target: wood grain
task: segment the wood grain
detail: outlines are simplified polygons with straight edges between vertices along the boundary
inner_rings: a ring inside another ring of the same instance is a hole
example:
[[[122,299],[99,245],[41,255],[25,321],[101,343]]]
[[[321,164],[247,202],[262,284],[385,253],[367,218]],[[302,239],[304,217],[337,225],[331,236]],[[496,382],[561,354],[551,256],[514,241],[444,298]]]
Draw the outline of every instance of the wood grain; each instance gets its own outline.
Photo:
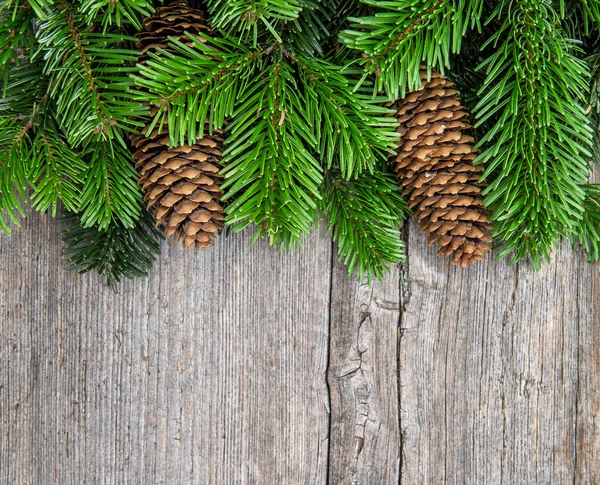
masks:
[[[400,303],[399,286],[399,271],[396,267],[384,280],[370,285],[366,282],[358,283],[348,277],[346,268],[340,264],[336,264],[332,275],[331,332],[329,366],[327,377],[331,398],[331,413],[332,417],[330,438],[329,485],[362,484],[397,484],[399,479],[400,450],[399,443],[397,368],[395,363],[398,349],[398,330]]]
[[[328,394],[325,380],[329,318],[331,241],[317,234],[307,240],[304,248],[284,255],[260,242],[250,248],[250,234],[221,238],[214,248],[200,254],[165,245],[163,254],[149,278],[123,283],[118,294],[112,293],[95,274],[81,276],[64,270],[56,222],[32,214],[10,239],[0,239],[0,424],[0,481],[4,484],[185,484],[266,483],[307,484],[326,483],[328,450]]]
[[[403,458],[401,483],[531,484],[546,483],[597,483],[600,446],[597,427],[599,358],[598,269],[565,244],[554,254],[554,260],[536,273],[526,262],[511,266],[505,261],[497,262],[490,260],[465,270],[454,268],[437,258],[434,250],[423,250],[423,238],[412,224],[409,239],[409,267],[404,292],[400,352],[401,425]]]
[[[377,485],[418,484],[600,484],[600,269],[566,244],[557,250],[553,261],[537,273],[528,264],[487,261],[468,270],[456,269],[437,257],[410,223],[407,263],[373,286],[355,282],[333,258],[331,240],[321,232],[290,254],[280,254],[261,242],[250,248],[248,233],[220,239],[215,247],[204,253],[185,252],[168,244],[149,278],[124,282],[116,295],[95,275],[80,276],[65,270],[60,252],[59,225],[43,216],[30,215],[11,238],[0,237],[0,485],[78,484],[236,484]]]

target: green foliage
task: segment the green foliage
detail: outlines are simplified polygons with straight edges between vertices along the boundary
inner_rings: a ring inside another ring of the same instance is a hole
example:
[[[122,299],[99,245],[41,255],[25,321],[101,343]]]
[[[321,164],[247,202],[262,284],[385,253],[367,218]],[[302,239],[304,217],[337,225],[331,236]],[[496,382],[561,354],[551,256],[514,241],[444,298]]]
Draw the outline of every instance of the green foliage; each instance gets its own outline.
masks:
[[[341,174],[329,173],[326,179],[325,200],[325,209],[329,219],[329,226],[337,247],[339,261],[344,261],[351,275],[357,268],[361,279],[366,272],[370,280],[372,276],[382,278],[390,266],[404,259],[404,247],[399,230],[408,210],[397,183],[394,178],[383,171],[376,171],[372,173],[364,172],[355,179],[349,181],[344,179]]]
[[[155,12],[151,1],[145,0],[82,0],[80,10],[87,18],[87,23],[89,24],[97,20],[101,22],[104,33],[113,25],[120,27],[125,24],[129,24],[137,30],[141,30],[142,26],[140,19],[150,16]]]
[[[491,180],[484,203],[491,207],[495,234],[503,241],[503,255],[516,250],[514,261],[530,255],[533,265],[538,267],[542,258],[548,259],[552,248],[559,238],[578,226],[584,215],[584,192],[579,185],[587,180],[590,172],[586,158],[590,156],[592,132],[583,105],[588,90],[589,72],[584,62],[575,56],[578,52],[576,45],[565,38],[557,26],[558,16],[549,1],[529,0],[514,1],[504,0],[497,7],[492,18],[500,19],[503,24],[489,41],[495,48],[494,53],[479,66],[486,71],[486,78],[478,94],[480,99],[475,111],[478,126],[490,118],[496,119],[495,125],[479,141],[485,148],[477,161],[486,165],[484,177]]]
[[[343,75],[340,69],[328,62],[297,56],[295,60],[298,66],[300,79],[303,86],[305,115],[309,125],[313,127],[316,143],[316,149],[327,168],[331,168],[334,163],[340,170],[342,177],[349,179],[358,173],[373,170],[377,155],[386,155],[389,147],[393,146],[397,139],[394,132],[396,125],[395,118],[388,116],[390,112],[381,106],[383,98],[371,98],[354,92],[348,76],[348,69]]]
[[[132,118],[144,116],[147,111],[140,102],[131,100],[131,88],[135,85],[129,76],[135,69],[129,66],[137,60],[138,52],[127,47],[135,39],[118,33],[96,33],[86,27],[79,13],[70,6],[61,4],[47,16],[47,20],[41,23],[36,37],[40,47],[35,57],[44,60],[44,73],[49,76],[51,88],[48,93],[55,103],[56,116],[70,143],[74,146],[87,144],[100,138],[104,140],[118,137],[120,128],[129,131],[142,124],[134,122]]]
[[[587,110],[589,112],[589,116],[592,128],[594,132],[593,137],[593,162],[597,164],[600,163],[600,54],[596,54],[587,58],[587,60],[592,72],[592,80],[589,99],[589,104]]]
[[[107,279],[107,284],[116,290],[116,286],[122,277],[132,278],[147,275],[155,259],[154,255],[160,251],[159,241],[162,237],[161,233],[154,227],[154,221],[151,215],[145,209],[140,208],[141,214],[132,228],[128,228],[118,223],[110,225],[105,231],[93,226],[82,225],[76,215],[68,215],[64,220],[70,227],[62,233],[63,241],[65,245],[64,253],[69,256],[69,268],[84,273],[91,270],[95,270],[101,275],[105,275]]]
[[[15,63],[18,59],[19,51],[31,50],[33,39],[33,30],[32,26],[33,12],[27,5],[16,5],[11,9],[7,4],[0,4],[0,72],[6,77],[6,71],[11,63]]]
[[[374,86],[376,92],[383,90],[393,99],[404,96],[407,89],[412,92],[421,86],[420,67],[424,63],[430,71],[435,68],[444,73],[446,68],[450,67],[450,55],[460,51],[462,39],[468,28],[480,28],[480,22],[484,0],[399,0],[389,1],[361,0],[364,4],[372,6],[375,11],[373,15],[351,18],[350,28],[341,32],[340,39],[349,47],[364,53],[361,62],[365,66],[367,74],[375,74],[377,81]]]
[[[124,144],[109,140],[103,140],[89,146],[85,153],[87,164],[87,168],[81,193],[79,197],[80,201],[78,209],[81,214],[81,223],[85,226],[97,226],[103,230],[108,228],[113,222],[117,221],[125,227],[133,228],[140,214],[139,204],[142,199],[140,190],[137,184],[138,176],[132,164],[130,151]]]
[[[600,260],[600,184],[590,184],[581,186],[586,195],[584,204],[585,208],[585,217],[581,223],[571,235],[571,239],[574,244],[579,243],[585,250],[591,263]]]
[[[160,57],[149,51],[150,59],[144,64],[139,66],[139,76],[134,76],[135,82],[144,90],[137,93],[138,99],[149,99],[150,103],[161,108],[147,130],[148,134],[157,126],[161,128],[167,119],[172,145],[192,143],[203,136],[207,117],[209,130],[222,128],[226,118],[232,115],[239,95],[246,89],[253,78],[252,74],[265,68],[261,56],[265,49],[251,50],[229,38],[221,39],[201,35],[199,39],[189,36],[195,47],[191,48],[180,42],[173,40],[172,45],[178,56],[162,51]]]
[[[26,199],[25,192],[27,184],[26,174],[27,168],[25,164],[26,159],[25,155],[28,151],[27,122],[4,120],[0,122],[0,226],[6,233],[10,234],[7,216],[14,224],[20,225],[15,213],[23,214],[21,201]]]
[[[130,77],[139,53],[130,47],[134,39],[117,30],[107,31],[112,26],[136,25],[127,10],[138,4],[137,14],[145,14],[142,3],[105,3],[85,2],[81,5],[64,2],[35,1],[23,2],[7,0],[0,2],[0,53],[2,92],[0,99],[0,228],[10,233],[9,220],[18,225],[17,213],[23,213],[22,202],[30,191],[32,208],[56,216],[60,207],[77,214],[79,230],[91,238],[95,232],[103,243],[103,255],[81,251],[80,257],[90,257],[87,265],[112,274],[112,282],[120,277],[138,274],[149,264],[151,252],[158,249],[142,241],[131,243],[131,239],[147,231],[142,224],[141,195],[127,142],[126,134],[142,124],[135,119],[147,113],[147,108],[133,98],[131,90],[135,83]],[[93,16],[99,17],[105,31],[100,33]]]
[[[37,130],[36,134],[32,141],[27,157],[29,161],[28,166],[28,180],[33,189],[31,197],[32,207],[41,212],[45,212],[51,207],[52,217],[56,217],[59,200],[68,211],[75,212],[79,206],[79,181],[83,178],[86,168],[86,164],[79,153],[75,152],[58,134],[58,129],[54,126],[50,125]]]
[[[40,109],[44,102],[43,90],[44,86],[43,77],[40,81],[41,70],[39,65],[30,64],[27,59],[14,58],[0,75],[0,79],[4,87],[3,95],[0,99],[0,228],[10,235],[9,219],[18,226],[17,212],[23,214],[22,201],[26,200],[26,191],[30,169],[32,133],[35,124],[40,114]]]
[[[244,34],[248,33],[252,35],[254,45],[256,45],[261,31],[260,27],[267,30],[276,40],[281,41],[277,27],[279,22],[294,21],[298,19],[306,3],[313,3],[300,0],[260,0],[248,2],[247,0],[208,0],[209,11],[212,15],[211,24],[216,28]]]
[[[298,87],[293,75],[293,68],[283,61],[267,67],[266,73],[259,73],[238,100],[240,105],[234,114],[232,123],[227,126],[231,139],[224,154],[226,180],[222,186],[226,190],[224,201],[237,194],[237,198],[227,208],[227,223],[236,225],[236,229],[241,229],[254,222],[258,227],[257,236],[267,235],[272,245],[280,243],[284,247],[293,247],[310,229],[316,213],[317,201],[321,198],[319,187],[322,182],[322,174],[319,162],[309,150],[316,146],[316,140],[311,131],[303,109],[303,101],[298,94]]]

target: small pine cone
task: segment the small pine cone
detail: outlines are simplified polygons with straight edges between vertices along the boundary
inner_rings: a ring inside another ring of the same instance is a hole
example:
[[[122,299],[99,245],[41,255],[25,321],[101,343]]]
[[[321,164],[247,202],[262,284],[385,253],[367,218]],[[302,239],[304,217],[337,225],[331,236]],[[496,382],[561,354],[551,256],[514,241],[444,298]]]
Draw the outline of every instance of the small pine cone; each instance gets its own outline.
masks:
[[[132,145],[136,149],[133,155],[140,178],[140,183],[145,192],[145,199],[149,209],[153,210],[158,225],[165,223],[165,233],[167,237],[173,235],[175,245],[182,239],[185,249],[194,245],[196,249],[206,248],[214,241],[216,232],[224,228],[224,210],[220,202],[222,193],[220,186],[223,177],[219,174],[223,145],[223,140],[218,135],[206,136],[191,146],[187,145],[169,148],[169,136],[167,132],[160,133],[156,130],[148,137],[141,135],[132,137]]]
[[[147,137],[148,124],[156,114],[159,108],[153,107],[141,135],[132,135],[131,140],[134,151],[133,157],[140,176],[139,182],[145,192],[145,200],[157,221],[157,226],[164,224],[167,237],[173,235],[175,245],[181,240],[186,249],[193,245],[197,250],[209,246],[216,237],[216,233],[224,227],[224,210],[221,204],[222,192],[220,188],[223,178],[220,174],[223,145],[222,132],[207,134],[192,145],[170,147],[168,129],[164,125],[160,133],[157,128]],[[202,11],[190,8],[185,1],[178,1],[167,6],[158,8],[154,16],[143,20],[144,30],[136,34],[138,38],[136,46],[142,53],[138,62],[145,63],[148,57],[148,51],[154,51],[159,48],[169,51],[167,36],[171,36],[187,44],[192,44],[184,33],[211,32]]]
[[[168,51],[171,51],[168,45],[169,40],[168,37],[171,36],[189,46],[194,45],[185,34],[186,31],[192,34],[204,33],[211,34],[212,32],[208,24],[203,11],[196,9],[190,8],[185,0],[179,0],[168,5],[157,8],[154,15],[145,19],[142,24],[143,30],[135,34],[138,39],[135,47],[142,52],[138,62],[143,62],[147,60],[147,51],[152,51],[159,55],[158,48]]]
[[[409,206],[414,209],[414,217],[419,223],[422,232],[427,232],[429,245],[438,243],[439,256],[445,257],[452,255],[452,264],[466,267],[483,258],[493,240],[490,235],[491,225],[483,203],[482,186],[479,181],[483,168],[472,163],[478,153],[474,148],[474,138],[464,133],[472,127],[466,121],[467,115],[459,97],[459,93],[448,79],[436,72],[428,83],[426,69],[421,69],[422,88],[387,106],[396,111],[401,137],[397,152],[390,160],[394,167],[404,195],[409,198]]]

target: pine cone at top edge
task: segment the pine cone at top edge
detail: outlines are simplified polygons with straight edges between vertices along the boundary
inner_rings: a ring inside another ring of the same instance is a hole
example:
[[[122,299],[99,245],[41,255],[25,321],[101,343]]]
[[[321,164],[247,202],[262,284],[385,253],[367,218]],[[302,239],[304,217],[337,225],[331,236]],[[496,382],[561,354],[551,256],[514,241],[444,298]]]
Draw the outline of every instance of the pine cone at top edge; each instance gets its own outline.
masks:
[[[466,133],[472,126],[468,123],[467,116],[459,96],[459,92],[447,78],[436,72],[432,73],[431,79],[427,82],[427,70],[422,67],[421,74],[423,84],[420,89],[387,106],[396,111],[395,115],[400,124],[398,131],[401,137],[396,154],[389,160],[396,170],[398,180],[419,224],[422,232],[428,232],[428,245],[438,244],[438,254],[443,257],[452,255],[451,264],[466,267],[484,258],[484,253],[492,248],[491,225],[483,200],[482,191],[484,186],[478,182],[484,167],[472,165],[478,153],[474,148],[474,138]]]
[[[225,216],[221,201],[222,192],[220,188],[223,178],[220,174],[223,145],[223,135],[221,131],[206,134],[194,144],[170,147],[168,130],[165,124],[160,132],[156,129],[146,137],[146,128],[142,129],[142,134],[130,136],[134,151],[133,155],[140,177],[139,182],[145,193],[144,199],[156,219],[157,226],[164,225],[164,231],[167,237],[173,235],[175,245],[181,240],[184,247],[206,248],[214,241],[217,232],[223,229]],[[211,32],[202,11],[190,8],[185,1],[178,1],[166,6],[157,8],[155,15],[144,20],[143,25],[144,30],[136,34],[138,41],[135,46],[142,52],[139,59],[142,64],[148,59],[147,52],[159,48],[169,51],[167,36],[171,36],[189,45],[192,43],[184,33]],[[153,107],[146,125],[153,119],[159,108]]]
[[[184,33],[197,34],[202,33],[213,34],[203,11],[189,7],[187,1],[179,0],[156,9],[154,15],[145,19],[142,24],[143,30],[134,34],[137,38],[136,48],[142,52],[138,62],[145,62],[148,57],[146,53],[151,50],[160,55],[156,50],[159,48],[170,52],[168,36],[171,36],[189,46],[194,45]]]

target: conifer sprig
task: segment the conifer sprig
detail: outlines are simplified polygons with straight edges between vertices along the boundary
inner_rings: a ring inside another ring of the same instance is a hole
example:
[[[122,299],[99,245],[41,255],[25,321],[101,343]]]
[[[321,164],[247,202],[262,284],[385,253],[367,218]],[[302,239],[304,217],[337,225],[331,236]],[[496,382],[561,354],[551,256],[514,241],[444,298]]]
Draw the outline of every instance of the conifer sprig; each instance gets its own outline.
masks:
[[[44,72],[50,79],[49,95],[55,102],[57,119],[65,132],[68,140],[73,146],[84,145],[97,139],[108,139],[119,137],[119,129],[131,130],[142,125],[133,121],[147,112],[140,102],[130,100],[130,89],[135,85],[128,75],[135,70],[130,65],[137,61],[138,53],[127,46],[136,39],[117,33],[99,33],[90,31],[83,21],[82,16],[73,6],[62,3],[47,15],[47,20],[41,23],[37,35],[39,46],[36,58],[44,61]]]
[[[584,191],[586,195],[584,204],[585,210],[585,217],[571,235],[572,243],[581,245],[586,251],[589,261],[594,262],[600,260],[600,184],[586,184],[581,187]]]
[[[155,227],[153,218],[144,208],[140,207],[140,217],[135,221],[135,225],[131,229],[118,222],[114,222],[104,230],[99,229],[95,226],[90,227],[81,224],[77,216],[72,214],[62,220],[70,226],[61,234],[65,245],[64,254],[68,255],[68,268],[83,273],[94,270],[100,274],[106,276],[107,284],[115,290],[122,277],[132,278],[146,275],[160,250],[159,242],[163,237],[160,231]]]
[[[468,28],[479,27],[484,0],[396,0],[392,1],[360,0],[365,4],[373,7],[376,12],[372,15],[350,18],[350,27],[340,33],[340,39],[349,47],[362,52],[361,64],[365,65],[366,73],[376,75],[375,92],[385,91],[393,100],[405,95],[407,90],[412,92],[421,86],[420,66],[424,64],[430,69],[437,69],[443,73],[450,67],[450,54],[459,53],[463,37]]]
[[[237,225],[239,230],[251,223],[257,224],[257,237],[267,235],[271,244],[280,244],[285,248],[293,247],[309,232],[315,217],[318,201],[321,197],[319,190],[322,180],[322,172],[319,162],[312,153],[317,141],[311,131],[303,109],[303,99],[299,96],[293,68],[283,60],[270,66],[265,73],[259,73],[238,101],[239,105],[228,128],[231,139],[224,153],[224,160],[226,180],[221,187],[225,190],[224,201],[238,195],[227,208],[227,223]]]
[[[364,172],[351,180],[346,180],[341,173],[327,172],[324,206],[328,216],[330,230],[337,247],[338,259],[346,264],[349,274],[358,269],[359,279],[366,274],[370,281],[371,277],[382,278],[390,266],[404,259],[404,245],[398,230],[409,211],[395,179],[384,171]]]
[[[549,259],[551,249],[558,239],[578,227],[584,215],[584,192],[579,185],[588,179],[592,132],[583,104],[587,103],[590,75],[586,64],[577,57],[577,46],[565,38],[559,27],[559,17],[550,1],[526,0],[513,1],[505,0],[497,6],[492,19],[500,19],[502,25],[489,42],[496,50],[480,67],[486,71],[486,78],[478,94],[480,99],[475,109],[478,126],[490,118],[496,120],[494,126],[479,140],[484,149],[478,159],[486,168],[483,178],[490,179],[485,204],[493,209],[494,234],[501,238],[503,247],[500,256],[516,251],[514,261],[529,255],[535,266],[539,266],[543,257]]]

